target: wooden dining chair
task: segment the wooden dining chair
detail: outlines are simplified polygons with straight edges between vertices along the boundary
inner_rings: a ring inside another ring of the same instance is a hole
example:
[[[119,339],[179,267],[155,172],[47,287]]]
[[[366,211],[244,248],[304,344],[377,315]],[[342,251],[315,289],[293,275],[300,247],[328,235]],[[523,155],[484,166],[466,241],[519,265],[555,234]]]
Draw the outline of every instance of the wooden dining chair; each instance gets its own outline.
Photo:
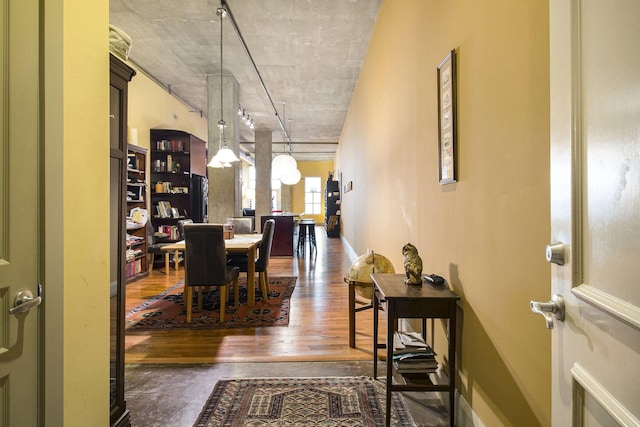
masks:
[[[239,302],[239,291],[238,282],[240,268],[231,265],[227,265],[227,261],[223,231],[223,226],[219,224],[184,224],[185,252],[185,282],[184,291],[187,308],[187,323],[191,322],[193,303],[193,294],[194,288],[198,288],[198,308],[202,310],[202,289],[214,286],[218,288],[220,299],[220,322],[224,321],[227,298],[227,286],[233,282],[235,305],[237,309]]]
[[[267,269],[271,252],[271,248],[272,244],[275,227],[275,219],[270,219],[265,221],[263,228],[263,234],[262,239],[258,248],[258,255],[255,261],[255,270],[259,275],[259,284],[264,301],[269,299],[268,275]],[[228,258],[228,265],[232,265],[238,267],[241,272],[248,272],[248,255],[241,255],[231,254]],[[256,279],[247,277],[247,281]]]

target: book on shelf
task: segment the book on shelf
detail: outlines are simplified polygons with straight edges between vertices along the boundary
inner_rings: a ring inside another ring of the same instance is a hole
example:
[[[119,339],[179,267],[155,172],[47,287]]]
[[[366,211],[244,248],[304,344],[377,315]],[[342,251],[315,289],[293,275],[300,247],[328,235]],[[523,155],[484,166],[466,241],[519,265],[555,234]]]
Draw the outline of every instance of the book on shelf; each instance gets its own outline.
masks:
[[[399,351],[415,351],[420,350],[433,352],[433,351],[424,340],[420,334],[416,332],[410,332],[396,331],[393,340],[394,352]]]
[[[165,239],[173,240],[177,240],[180,238],[178,228],[176,225],[160,225],[158,228],[158,233],[162,234],[163,235]]]
[[[127,233],[126,236],[126,245],[129,246],[144,243],[144,238]]]
[[[406,373],[431,373],[436,371],[438,367],[438,362],[434,358],[433,360],[420,362],[415,361],[413,362],[393,362],[396,372],[403,374]]]
[[[408,333],[399,331],[394,334],[393,341],[394,350],[393,353],[393,363],[398,373],[410,373],[433,372],[438,368],[438,363],[435,357],[436,355],[432,348],[426,343],[420,334],[413,332]]]
[[[174,151],[183,152],[185,148],[184,141],[180,140],[157,140],[156,143],[156,149],[162,151]]]
[[[156,207],[157,216],[161,218],[171,218],[172,216],[172,208],[170,202],[166,201],[159,201]]]

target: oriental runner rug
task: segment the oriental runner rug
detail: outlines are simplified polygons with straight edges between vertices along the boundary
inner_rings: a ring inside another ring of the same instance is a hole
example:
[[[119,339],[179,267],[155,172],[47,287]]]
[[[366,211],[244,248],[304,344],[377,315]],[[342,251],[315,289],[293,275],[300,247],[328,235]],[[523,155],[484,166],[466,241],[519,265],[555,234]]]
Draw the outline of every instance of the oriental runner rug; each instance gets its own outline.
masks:
[[[327,377],[325,378],[261,378],[222,380],[218,381],[193,427],[283,426],[364,427],[385,425],[385,383],[366,377]],[[391,426],[415,426],[402,396],[393,392],[391,402]]]
[[[226,306],[225,322],[219,322],[220,306],[219,293],[217,289],[213,289],[203,294],[203,307],[201,311],[197,307],[197,293],[195,293],[191,324],[186,322],[186,306],[183,300],[183,294],[184,282],[182,281],[158,295],[154,296],[126,314],[125,319],[126,332],[158,330],[183,329],[217,329],[240,328],[272,326],[287,326],[289,322],[290,299],[298,277],[269,277],[269,299],[264,301],[260,289],[256,289],[256,304],[252,307],[247,307],[247,297],[246,278],[240,277],[240,303],[238,308],[233,308],[233,294]]]

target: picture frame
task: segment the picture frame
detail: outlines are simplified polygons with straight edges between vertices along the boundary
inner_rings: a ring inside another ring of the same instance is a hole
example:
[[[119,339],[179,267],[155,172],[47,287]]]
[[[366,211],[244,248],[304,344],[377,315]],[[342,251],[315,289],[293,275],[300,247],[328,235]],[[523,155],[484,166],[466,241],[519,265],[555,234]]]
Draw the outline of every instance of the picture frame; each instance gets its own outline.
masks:
[[[457,89],[456,66],[456,55],[454,49],[449,52],[437,67],[438,101],[438,166],[439,176],[438,180],[440,184],[447,184],[457,182],[458,175],[457,166]]]

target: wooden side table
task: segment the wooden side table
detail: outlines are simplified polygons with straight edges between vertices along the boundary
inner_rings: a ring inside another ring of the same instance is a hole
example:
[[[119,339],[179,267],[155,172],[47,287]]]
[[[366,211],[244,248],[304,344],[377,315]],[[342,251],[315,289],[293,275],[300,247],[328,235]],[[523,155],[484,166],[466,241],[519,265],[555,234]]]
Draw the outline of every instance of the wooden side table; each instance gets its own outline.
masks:
[[[455,385],[456,317],[457,301],[461,298],[445,286],[439,287],[424,282],[422,286],[409,286],[404,284],[405,274],[380,274],[376,273],[371,275],[375,287],[373,300],[374,316],[374,345],[373,349],[374,359],[374,378],[377,378],[377,349],[382,348],[387,348],[386,391],[386,426],[390,425],[391,392],[396,391],[444,391],[449,393],[450,415],[450,425],[454,427],[455,401]],[[397,329],[398,319],[403,318],[422,318],[422,334],[426,342],[426,318],[437,318],[448,319],[448,384],[434,384],[427,373],[404,375],[405,384],[393,384],[393,337]],[[378,309],[380,305],[386,306],[387,316],[387,331],[386,344],[378,344]]]

